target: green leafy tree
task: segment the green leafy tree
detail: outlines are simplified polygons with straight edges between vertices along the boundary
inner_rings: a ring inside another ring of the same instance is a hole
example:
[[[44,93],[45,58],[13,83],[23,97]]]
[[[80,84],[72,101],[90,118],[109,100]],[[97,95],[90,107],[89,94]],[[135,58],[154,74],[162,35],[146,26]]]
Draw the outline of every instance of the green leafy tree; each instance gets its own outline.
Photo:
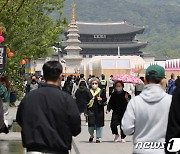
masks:
[[[20,65],[20,61],[25,58],[31,60],[35,60],[41,57],[46,57],[53,50],[50,48],[55,42],[60,40],[59,35],[63,32],[67,25],[67,20],[63,16],[63,11],[62,11],[64,0],[15,0],[17,1],[11,0],[1,0],[0,5],[0,25],[3,29],[3,36],[5,37],[4,45],[10,48],[15,55],[13,58],[8,58],[6,62],[6,73],[10,79],[12,84],[12,88],[20,93],[22,90],[22,84],[23,76],[21,75],[24,70],[24,66]],[[59,17],[55,20],[52,20],[49,15],[55,10]]]

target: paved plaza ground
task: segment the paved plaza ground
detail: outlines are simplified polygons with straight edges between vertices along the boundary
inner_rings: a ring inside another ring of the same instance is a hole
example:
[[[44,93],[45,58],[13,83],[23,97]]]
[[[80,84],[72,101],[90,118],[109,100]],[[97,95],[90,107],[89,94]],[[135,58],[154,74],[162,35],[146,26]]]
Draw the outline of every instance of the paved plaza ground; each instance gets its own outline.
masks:
[[[132,137],[127,137],[127,142],[125,143],[121,143],[120,141],[116,143],[113,142],[113,140],[114,136],[111,133],[110,126],[109,128],[110,122],[111,121],[106,121],[105,126],[103,131],[103,135],[102,142],[100,143],[94,143],[96,142],[90,143],[88,142],[89,136],[87,128],[87,126],[82,126],[82,132],[78,137],[74,138],[75,148],[73,148],[72,154],[132,154]]]
[[[88,132],[88,128],[85,124],[84,118],[82,115],[82,130],[81,134],[74,138],[73,139],[72,149],[71,154],[102,154],[100,153],[107,154],[131,154],[132,152],[132,137],[127,137],[127,142],[125,143],[121,143],[120,141],[116,143],[112,142],[114,137],[111,133],[110,126],[110,122],[111,114],[107,114],[106,117],[105,126],[103,131],[103,135],[102,142],[100,143],[94,143],[96,142],[90,143],[88,142],[89,136]],[[22,148],[21,141],[21,136],[19,132],[11,132],[7,135],[4,134],[0,134],[0,154],[24,154],[24,149]],[[11,119],[15,120],[15,117],[17,108],[10,108],[8,118],[13,118]]]

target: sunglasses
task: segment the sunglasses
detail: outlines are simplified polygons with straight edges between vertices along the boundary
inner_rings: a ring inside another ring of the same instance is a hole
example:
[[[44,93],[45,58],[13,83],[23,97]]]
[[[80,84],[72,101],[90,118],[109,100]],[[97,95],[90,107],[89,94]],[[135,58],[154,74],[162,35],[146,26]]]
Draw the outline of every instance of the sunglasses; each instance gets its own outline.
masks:
[[[92,83],[92,85],[97,85],[99,83]]]

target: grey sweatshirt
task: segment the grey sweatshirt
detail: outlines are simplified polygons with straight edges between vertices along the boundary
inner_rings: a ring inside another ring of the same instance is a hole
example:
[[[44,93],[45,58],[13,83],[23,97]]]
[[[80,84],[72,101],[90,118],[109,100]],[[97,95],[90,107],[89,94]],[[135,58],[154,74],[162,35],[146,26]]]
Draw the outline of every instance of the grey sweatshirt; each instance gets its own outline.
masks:
[[[172,98],[173,97],[165,93],[159,84],[149,84],[144,87],[144,89],[140,95],[133,98],[128,104],[126,111],[122,120],[122,128],[125,134],[128,135],[133,135],[134,153],[143,154],[165,154],[164,149],[160,149],[163,147],[163,142],[165,142],[165,136],[167,127],[169,110]],[[147,147],[152,146],[152,148],[155,144],[158,148],[150,149]],[[139,143],[137,142],[143,142],[144,144]],[[144,142],[148,142],[149,143],[144,143]],[[159,142],[157,143],[153,143],[155,142]]]

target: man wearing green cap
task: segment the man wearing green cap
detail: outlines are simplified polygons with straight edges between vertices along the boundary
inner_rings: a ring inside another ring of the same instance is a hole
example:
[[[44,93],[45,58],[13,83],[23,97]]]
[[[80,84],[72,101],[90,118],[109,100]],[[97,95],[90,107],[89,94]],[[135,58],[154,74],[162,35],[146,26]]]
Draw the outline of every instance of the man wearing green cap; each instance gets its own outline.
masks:
[[[167,126],[169,110],[172,98],[169,94],[165,93],[165,92],[161,87],[162,82],[163,84],[163,80],[165,77],[165,72],[164,68],[158,65],[152,65],[147,68],[145,76],[145,81],[146,85],[145,85],[144,89],[139,96],[137,96],[130,100],[127,107],[126,111],[122,120],[122,128],[125,134],[128,135],[133,135],[133,142],[134,146],[133,153],[136,154],[147,154],[145,153],[152,154],[164,154],[164,145]]]

